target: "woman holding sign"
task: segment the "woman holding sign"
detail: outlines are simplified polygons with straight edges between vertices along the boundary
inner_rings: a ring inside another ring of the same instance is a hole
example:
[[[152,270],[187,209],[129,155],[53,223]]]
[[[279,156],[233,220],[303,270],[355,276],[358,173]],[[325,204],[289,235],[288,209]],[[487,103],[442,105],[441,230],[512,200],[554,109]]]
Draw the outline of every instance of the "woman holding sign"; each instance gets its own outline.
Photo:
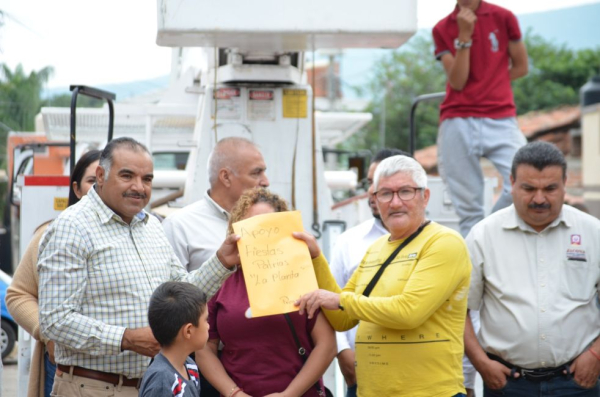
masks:
[[[336,355],[335,335],[324,315],[319,313],[311,319],[296,312],[256,317],[252,317],[246,285],[249,270],[242,267],[226,281],[209,303],[209,343],[196,356],[199,367],[206,378],[223,396],[231,397],[252,396],[324,396],[325,389],[320,378]],[[244,192],[232,211],[228,233],[233,233],[232,223],[263,214],[287,211],[287,203],[264,188],[257,188]],[[216,351],[220,341],[224,346],[219,358]],[[299,350],[306,354],[300,355]]]

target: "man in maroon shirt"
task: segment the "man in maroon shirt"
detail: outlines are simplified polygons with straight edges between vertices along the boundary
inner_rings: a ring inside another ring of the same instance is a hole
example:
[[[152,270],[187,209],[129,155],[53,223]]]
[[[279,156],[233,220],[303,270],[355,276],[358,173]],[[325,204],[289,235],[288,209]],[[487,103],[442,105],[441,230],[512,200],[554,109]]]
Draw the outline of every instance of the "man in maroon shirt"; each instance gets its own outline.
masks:
[[[436,24],[433,30],[436,58],[442,62],[447,75],[446,96],[440,108],[440,126],[438,138],[438,161],[440,172],[446,183],[453,203],[460,218],[460,230],[463,237],[468,234],[472,226],[484,218],[483,196],[484,184],[480,163],[480,157],[487,157],[499,171],[503,179],[502,193],[492,211],[506,207],[512,203],[509,174],[514,153],[527,142],[517,125],[515,106],[511,86],[511,81],[526,75],[528,71],[527,53],[516,17],[508,10],[481,0],[458,0],[453,12]],[[465,385],[468,396],[473,396],[475,370],[465,356],[464,365]],[[478,313],[472,312],[474,324],[478,325]]]
[[[454,11],[438,23],[433,30],[436,58],[442,62],[447,75],[446,97],[440,108],[440,130],[438,139],[440,171],[449,189],[451,198],[460,218],[461,235],[466,236],[472,226],[484,217],[483,200],[483,177],[479,161],[482,156],[493,162],[503,178],[503,192],[493,211],[511,205],[509,172],[514,153],[525,144],[525,140],[516,123],[516,111],[510,82],[527,74],[528,68],[527,53],[516,17],[510,11],[481,0],[458,0]]]

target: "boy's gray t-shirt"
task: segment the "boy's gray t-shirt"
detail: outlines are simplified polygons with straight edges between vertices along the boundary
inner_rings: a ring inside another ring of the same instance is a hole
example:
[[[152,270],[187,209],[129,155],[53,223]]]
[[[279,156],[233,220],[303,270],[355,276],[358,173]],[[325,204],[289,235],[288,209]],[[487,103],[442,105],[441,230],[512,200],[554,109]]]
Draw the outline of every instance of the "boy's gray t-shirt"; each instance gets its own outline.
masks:
[[[190,379],[189,381],[182,377],[179,373],[163,355],[159,353],[149,367],[143,377],[139,393],[139,397],[166,397],[170,396],[179,397],[200,397],[199,371],[194,361],[189,356],[186,360],[185,366]]]

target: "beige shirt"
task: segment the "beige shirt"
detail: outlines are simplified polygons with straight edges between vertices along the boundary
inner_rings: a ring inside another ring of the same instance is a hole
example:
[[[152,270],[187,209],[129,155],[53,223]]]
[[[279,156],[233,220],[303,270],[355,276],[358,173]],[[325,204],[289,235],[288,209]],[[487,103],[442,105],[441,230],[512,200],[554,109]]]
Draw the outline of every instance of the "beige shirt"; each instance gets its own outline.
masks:
[[[600,275],[600,220],[564,204],[560,216],[539,234],[529,226],[517,215],[514,205],[502,210],[485,219],[476,225],[466,239],[473,266],[468,306],[472,310],[481,310],[481,327],[478,338],[483,349],[515,365],[528,368],[556,367],[572,360],[584,351],[600,333],[600,309],[598,299]]]

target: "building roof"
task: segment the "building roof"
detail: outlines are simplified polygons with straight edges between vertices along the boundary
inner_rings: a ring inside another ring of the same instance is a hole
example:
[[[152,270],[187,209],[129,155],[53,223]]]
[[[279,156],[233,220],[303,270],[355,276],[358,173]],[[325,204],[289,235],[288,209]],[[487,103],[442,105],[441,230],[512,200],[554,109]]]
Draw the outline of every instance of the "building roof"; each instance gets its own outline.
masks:
[[[550,110],[534,111],[518,117],[518,121],[519,127],[528,140],[534,139],[547,133],[568,129],[579,124],[581,113],[579,105],[563,106]]]
[[[550,110],[534,111],[517,117],[519,127],[528,140],[534,140],[545,134],[569,129],[578,126],[580,122],[581,112],[579,105],[566,106],[566,105]],[[415,151],[415,158],[424,168],[428,172],[436,173],[437,161],[437,144]]]

